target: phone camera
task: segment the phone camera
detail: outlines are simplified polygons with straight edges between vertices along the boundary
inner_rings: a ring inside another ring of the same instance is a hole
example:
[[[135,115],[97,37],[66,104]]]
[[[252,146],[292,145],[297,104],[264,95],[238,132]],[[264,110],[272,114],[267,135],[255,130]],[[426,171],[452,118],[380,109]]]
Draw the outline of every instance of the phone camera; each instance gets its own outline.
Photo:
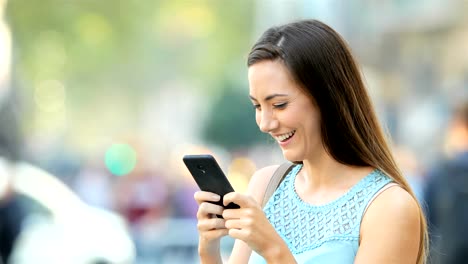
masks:
[[[205,167],[202,165],[197,165],[197,168],[203,173],[207,172],[205,171]]]

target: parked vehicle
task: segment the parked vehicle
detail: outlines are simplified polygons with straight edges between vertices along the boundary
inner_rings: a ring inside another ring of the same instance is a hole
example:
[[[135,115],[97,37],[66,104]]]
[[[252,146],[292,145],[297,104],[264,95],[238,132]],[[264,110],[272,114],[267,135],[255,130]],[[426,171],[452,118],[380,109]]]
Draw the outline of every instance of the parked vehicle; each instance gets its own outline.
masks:
[[[133,263],[135,259],[135,248],[126,224],[123,218],[115,213],[87,205],[83,202],[64,184],[54,176],[38,168],[26,163],[20,163],[13,166],[8,166],[8,170],[2,169],[4,173],[0,173],[0,184],[9,182],[12,190],[18,197],[19,202],[26,211],[26,215],[21,221],[21,231],[14,244],[13,250],[8,263],[18,264],[41,263],[51,264],[56,263],[83,264],[106,263]],[[0,167],[6,164],[4,161],[0,163]]]

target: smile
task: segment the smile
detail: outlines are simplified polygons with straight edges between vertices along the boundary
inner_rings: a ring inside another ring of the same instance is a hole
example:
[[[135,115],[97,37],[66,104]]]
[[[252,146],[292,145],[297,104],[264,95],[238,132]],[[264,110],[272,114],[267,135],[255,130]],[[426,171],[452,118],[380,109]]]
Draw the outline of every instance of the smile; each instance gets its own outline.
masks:
[[[283,134],[278,136],[274,136],[274,138],[278,141],[282,142],[287,140],[292,137],[295,133],[297,131],[293,130],[295,131],[292,131],[288,133]]]

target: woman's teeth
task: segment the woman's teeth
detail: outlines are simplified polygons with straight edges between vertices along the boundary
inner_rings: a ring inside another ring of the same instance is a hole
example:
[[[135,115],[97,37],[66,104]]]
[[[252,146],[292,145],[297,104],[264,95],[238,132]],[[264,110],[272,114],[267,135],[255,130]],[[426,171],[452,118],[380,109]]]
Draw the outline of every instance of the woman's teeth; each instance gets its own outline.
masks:
[[[291,131],[291,132],[278,136],[275,137],[276,140],[280,141],[284,141],[288,139],[292,136],[294,135],[295,131]]]

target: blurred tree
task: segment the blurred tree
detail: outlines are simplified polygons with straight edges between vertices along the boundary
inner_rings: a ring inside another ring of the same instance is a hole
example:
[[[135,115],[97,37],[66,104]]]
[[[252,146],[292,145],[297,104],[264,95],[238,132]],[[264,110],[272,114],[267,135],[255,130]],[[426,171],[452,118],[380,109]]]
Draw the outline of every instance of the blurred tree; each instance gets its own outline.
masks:
[[[265,143],[268,137],[261,133],[256,124],[255,119],[255,114],[253,106],[249,100],[247,94],[247,88],[243,89],[239,89],[239,87],[232,87],[235,85],[227,84],[222,92],[218,100],[214,104],[205,127],[203,134],[206,140],[232,151],[241,150],[256,144]]]
[[[192,88],[209,97],[217,95],[218,84],[226,69],[226,65],[231,65],[244,56],[250,44],[253,19],[254,3],[250,1],[220,1],[212,0],[190,1],[160,0],[106,0],[102,1],[88,0],[73,1],[51,0],[32,1],[28,0],[14,0],[8,2],[6,14],[13,33],[15,70],[27,108],[22,120],[26,135],[45,131],[53,137],[71,141],[78,147],[98,145],[97,138],[108,138],[128,128],[139,127],[142,102],[146,101],[148,92],[161,89],[161,84],[171,80],[180,80],[193,83]],[[51,119],[52,114],[39,111],[35,96],[39,86],[53,79],[56,90],[42,89],[45,95],[40,98],[60,97],[61,114],[64,124],[61,129],[39,127],[37,120]],[[240,71],[245,66],[240,64],[232,71]]]

